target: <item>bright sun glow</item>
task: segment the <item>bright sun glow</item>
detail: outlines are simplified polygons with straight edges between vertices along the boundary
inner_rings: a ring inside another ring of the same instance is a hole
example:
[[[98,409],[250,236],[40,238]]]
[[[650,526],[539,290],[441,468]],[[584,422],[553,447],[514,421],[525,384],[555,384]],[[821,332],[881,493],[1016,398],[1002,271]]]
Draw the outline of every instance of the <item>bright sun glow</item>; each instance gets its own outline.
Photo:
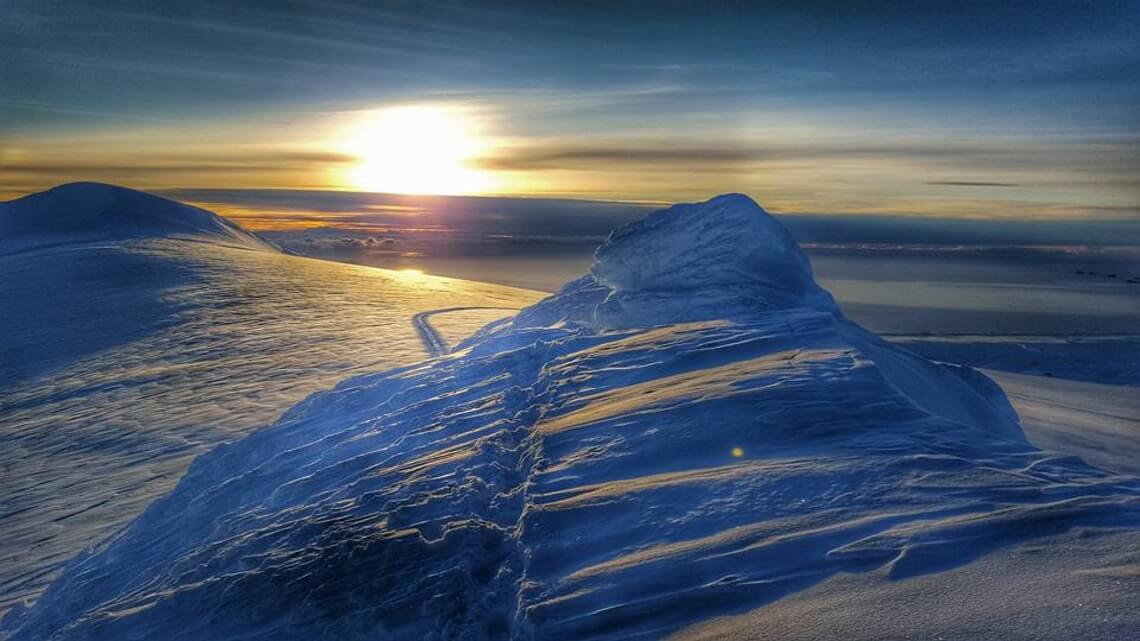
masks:
[[[476,134],[472,125],[459,109],[433,106],[401,106],[370,112],[348,130],[344,147],[347,152],[359,158],[359,163],[351,169],[347,177],[353,187],[368,191],[413,194],[466,194],[483,192],[489,188],[489,175],[469,166],[485,145]]]

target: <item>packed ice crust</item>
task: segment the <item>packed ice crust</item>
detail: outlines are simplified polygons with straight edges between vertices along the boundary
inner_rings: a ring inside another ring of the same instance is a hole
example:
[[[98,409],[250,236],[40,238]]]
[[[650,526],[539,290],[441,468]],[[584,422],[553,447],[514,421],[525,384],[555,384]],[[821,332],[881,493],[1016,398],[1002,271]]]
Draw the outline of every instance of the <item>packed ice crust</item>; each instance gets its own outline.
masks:
[[[674,635],[697,638],[876,638],[1128,639],[1140,623],[1135,607],[1135,551],[1140,543],[1140,481],[1036,450],[1026,442],[1002,390],[976,371],[940,366],[891,345],[847,320],[813,280],[806,259],[778,224],[744,196],[727,196],[660,212],[614,232],[587,275],[507,321],[493,323],[444,357],[348,380],[295,406],[272,426],[198,457],[178,486],[127,528],[72,564],[33,608],[11,613],[2,624],[12,640],[161,638],[170,640],[369,639],[656,639]],[[1009,576],[1018,578],[1018,612],[1004,610]],[[853,616],[835,603],[861,603],[882,616]],[[955,609],[931,615],[933,601]]]

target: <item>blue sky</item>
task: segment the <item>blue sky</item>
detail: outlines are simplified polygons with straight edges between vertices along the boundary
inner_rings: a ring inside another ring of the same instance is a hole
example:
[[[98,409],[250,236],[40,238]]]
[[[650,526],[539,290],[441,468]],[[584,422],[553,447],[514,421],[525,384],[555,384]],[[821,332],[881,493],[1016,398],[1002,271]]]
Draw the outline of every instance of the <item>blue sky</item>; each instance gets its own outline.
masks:
[[[650,3],[216,2],[56,2],[52,0],[7,0],[0,35],[0,190],[10,196],[67,180],[98,179],[151,189],[208,187],[358,189],[342,177],[357,159],[336,143],[355,118],[392,105],[440,104],[464,112],[487,143],[467,164],[494,177],[490,193],[664,201],[693,199],[725,191],[745,191],[773,210],[796,213],[879,214],[977,218],[1133,220],[1138,217],[1140,183],[1140,2],[864,2]]]

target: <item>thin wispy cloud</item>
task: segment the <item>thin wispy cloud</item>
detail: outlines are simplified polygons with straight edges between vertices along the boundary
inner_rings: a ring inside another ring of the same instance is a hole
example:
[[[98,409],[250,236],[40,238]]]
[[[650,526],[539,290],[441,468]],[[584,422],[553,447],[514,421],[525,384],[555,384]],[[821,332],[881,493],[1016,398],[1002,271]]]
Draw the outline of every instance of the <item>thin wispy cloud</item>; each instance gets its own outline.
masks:
[[[924,184],[936,186],[976,187],[993,187],[1012,188],[1022,186],[1018,183],[982,181],[929,181]]]
[[[442,232],[471,240],[485,237],[595,244],[606,236],[613,227],[638,218],[666,203],[636,203],[539,198],[449,197],[308,190],[203,189],[165,190],[164,195],[214,209],[258,230],[327,230],[331,239],[356,234],[358,238],[424,233],[437,237]],[[1140,246],[1140,222],[1135,210],[1119,211],[1103,208],[1097,211],[1055,211],[1043,216],[1039,210],[1026,209],[1019,218],[980,218],[964,220],[951,209],[938,217],[906,215],[902,212],[776,213],[802,243],[873,243],[1008,246],[1028,244],[1039,245]],[[972,204],[984,210],[984,201]]]
[[[928,4],[822,3],[710,5],[695,13],[687,3],[550,4],[514,6],[486,3],[236,3],[159,5],[141,0],[96,0],[57,11],[51,2],[10,0],[0,27],[0,157],[7,197],[67,180],[99,179],[156,189],[185,186],[356,188],[344,178],[354,159],[340,158],[346,122],[385,106],[446,103],[476,113],[485,145],[469,166],[495,176],[494,189],[503,193],[639,200],[695,199],[724,191],[744,191],[784,211],[990,217],[1131,215],[1140,201],[1136,105],[1140,98],[1140,16],[1125,3],[1012,3],[942,7]]]

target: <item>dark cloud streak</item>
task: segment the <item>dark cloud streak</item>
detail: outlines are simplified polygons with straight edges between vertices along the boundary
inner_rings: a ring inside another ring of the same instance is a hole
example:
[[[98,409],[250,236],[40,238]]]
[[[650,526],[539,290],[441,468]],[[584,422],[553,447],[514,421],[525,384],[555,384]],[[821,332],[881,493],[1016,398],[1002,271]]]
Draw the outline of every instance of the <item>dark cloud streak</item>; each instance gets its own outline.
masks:
[[[981,187],[996,187],[1007,188],[1020,187],[1020,183],[979,181],[929,181],[924,184],[935,186]]]
[[[542,198],[464,197],[418,196],[311,190],[185,189],[164,191],[167,196],[202,204],[239,206],[249,212],[264,211],[301,218],[308,222],[326,222],[333,231],[338,227],[362,230],[381,228],[387,233],[409,228],[449,230],[469,236],[506,235],[518,238],[568,239],[574,242],[592,242],[605,237],[613,227],[640,217],[662,205]],[[802,242],[984,244],[1037,244],[1140,245],[1140,220],[1087,221],[1077,220],[965,220],[942,218],[875,215],[777,214]],[[383,211],[382,207],[395,207],[399,210]]]
[[[1079,158],[1087,171],[1095,171],[1107,179],[1117,173],[1140,175],[1140,160],[1126,140],[1108,143],[1099,138],[1044,141],[1033,139],[994,139],[971,142],[939,141],[870,143],[822,140],[813,142],[746,145],[727,140],[704,146],[667,145],[648,140],[613,142],[600,141],[595,145],[521,147],[501,150],[495,155],[478,161],[477,166],[483,169],[517,171],[574,169],[604,169],[611,166],[635,166],[643,168],[674,168],[700,170],[704,167],[739,168],[769,164],[817,162],[822,166],[840,161],[863,160],[920,161],[927,165],[982,170],[1018,170],[1030,168],[1072,169],[1073,158]],[[956,180],[925,181],[934,186],[1019,187],[1023,184],[1012,181]],[[1064,147],[1066,154],[1051,153],[1056,147]]]

